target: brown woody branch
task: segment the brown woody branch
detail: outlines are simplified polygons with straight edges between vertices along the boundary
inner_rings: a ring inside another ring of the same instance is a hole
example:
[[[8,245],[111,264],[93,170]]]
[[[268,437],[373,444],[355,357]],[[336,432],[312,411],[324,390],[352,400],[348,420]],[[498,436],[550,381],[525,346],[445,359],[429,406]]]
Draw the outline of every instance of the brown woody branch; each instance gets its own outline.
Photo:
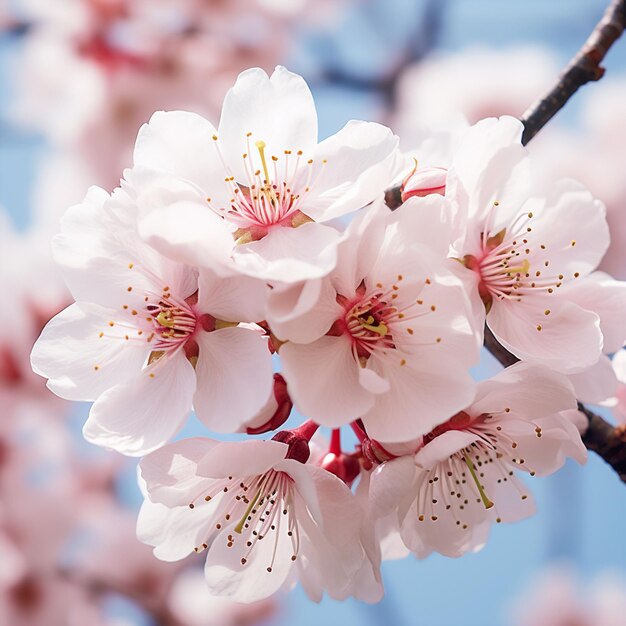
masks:
[[[522,142],[525,146],[565,104],[578,88],[589,82],[599,80],[604,74],[604,69],[600,64],[611,46],[621,35],[626,28],[626,0],[613,0],[601,19],[586,42],[561,75],[558,82],[549,93],[527,110],[521,118],[524,128]],[[626,432],[621,428],[616,428],[579,402],[577,407],[588,419],[589,425],[583,436],[585,445],[601,457],[615,470],[622,481],[626,483]],[[485,333],[485,346],[506,368],[519,360],[502,346],[487,327]]]
[[[605,69],[600,65],[608,51],[626,28],[626,0],[613,0],[583,46],[562,73],[556,85],[542,98],[531,106],[523,115],[521,119],[524,126],[522,144],[526,145],[566,103],[579,88],[589,82],[600,80],[605,73]]]
[[[599,80],[604,75],[605,69],[600,65],[610,48],[626,29],[626,0],[613,0],[583,46],[562,73],[556,85],[542,98],[528,109],[521,118],[524,128],[521,144],[526,145],[566,103],[577,90],[586,83]],[[626,429],[620,427],[616,428],[579,402],[577,407],[588,419],[589,425],[582,438],[587,448],[593,451],[606,461],[616,472],[622,481],[626,483]],[[519,360],[499,343],[487,326],[485,332],[485,346],[504,367],[508,367]],[[401,187],[398,185],[385,190],[385,202],[392,211],[402,205],[401,194]]]
[[[520,120],[524,127],[521,144],[526,145],[567,102],[578,89],[587,83],[599,80],[605,74],[605,69],[600,65],[610,48],[626,29],[626,0],[613,0],[583,46],[562,73],[554,87],[543,97],[527,109]],[[395,210],[402,204],[401,195],[401,184],[388,188],[385,192],[385,201],[390,210]]]
[[[626,430],[620,427],[616,428],[601,417],[586,407],[578,401],[578,410],[587,417],[589,424],[582,436],[583,441],[588,449],[596,453],[615,470],[622,481],[626,483]],[[490,330],[486,325],[485,330],[484,345],[489,351],[504,367],[508,367],[519,361],[517,357],[506,350],[497,340]]]

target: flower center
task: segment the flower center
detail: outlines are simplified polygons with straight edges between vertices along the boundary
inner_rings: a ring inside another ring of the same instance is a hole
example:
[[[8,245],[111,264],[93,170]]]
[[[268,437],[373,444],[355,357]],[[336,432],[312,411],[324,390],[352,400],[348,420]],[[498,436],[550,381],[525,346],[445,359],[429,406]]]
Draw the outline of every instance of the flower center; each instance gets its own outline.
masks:
[[[470,254],[463,256],[462,263],[478,275],[478,290],[488,313],[494,300],[508,300],[520,302],[525,295],[534,292],[541,292],[549,295],[562,286],[563,282],[580,277],[580,272],[575,272],[567,277],[553,267],[549,255],[548,247],[537,238],[533,230],[532,221],[534,216],[532,212],[523,212],[514,220],[510,227],[504,228],[493,235],[489,224],[492,220],[499,202],[495,202],[484,231],[481,235],[481,245],[479,253],[475,255]],[[577,242],[573,240],[555,252],[560,254],[575,247]],[[547,308],[544,315],[549,315],[551,311]],[[542,330],[541,325],[537,325],[537,330]]]
[[[116,319],[108,322],[106,330],[100,332],[98,337],[125,341],[132,345],[144,348],[149,347],[150,351],[146,365],[151,365],[180,348],[184,350],[188,359],[195,366],[199,352],[198,346],[193,337],[202,326],[194,309],[197,299],[197,292],[185,299],[179,298],[171,292],[170,287],[166,285],[159,291],[147,290],[142,293],[144,305],[135,309],[127,304],[123,304],[121,313]],[[128,268],[151,278],[156,281],[156,277],[148,270],[130,263]],[[130,284],[126,289],[129,294],[137,289]],[[93,366],[95,371],[100,370],[100,363]],[[154,371],[149,375],[154,378]]]
[[[197,327],[197,316],[187,301],[179,301],[173,297],[169,291],[163,291],[163,295],[158,303],[149,303],[146,308],[152,320],[152,331],[148,336],[152,336],[154,341],[153,346],[154,350],[151,357],[158,351],[165,352],[173,351],[184,344],[194,333]]]
[[[314,179],[314,160],[304,159],[302,150],[284,150],[281,156],[272,155],[268,160],[265,141],[259,140],[254,143],[254,150],[251,144],[252,133],[247,133],[247,151],[242,156],[245,181],[237,181],[225,161],[217,144],[217,135],[213,136],[218,153],[227,175],[224,179],[231,197],[229,207],[214,207],[209,197],[207,201],[212,210],[238,227],[234,234],[237,243],[246,243],[260,239],[268,233],[271,227],[278,226],[294,228],[313,220],[302,211],[303,200],[324,170],[320,169]],[[321,166],[327,164],[323,159]]]
[[[518,467],[527,471],[533,476],[534,472],[526,463],[525,459],[516,457],[515,452],[519,444],[506,433],[496,415],[486,414],[474,417],[462,411],[424,437],[424,445],[428,445],[439,436],[448,431],[459,430],[477,435],[477,440],[464,448],[459,450],[424,473],[422,481],[427,481],[428,485],[421,488],[434,493],[435,485],[439,483],[437,491],[439,497],[428,497],[418,500],[418,521],[435,521],[444,513],[453,515],[457,526],[467,529],[469,524],[467,510],[474,503],[479,504],[486,509],[494,508],[498,512],[498,502],[491,500],[483,482],[486,472],[490,472],[493,482],[514,492],[512,496],[524,500],[528,498],[526,486],[515,475],[514,468]],[[542,432],[540,427],[535,427],[536,437],[541,438]],[[511,409],[505,408],[502,414],[508,414]],[[501,522],[499,512],[495,522]]]
[[[381,286],[368,293],[366,286],[363,282],[358,289],[355,298],[349,300],[343,296],[337,294],[337,302],[345,308],[345,316],[336,322],[331,330],[331,334],[345,334],[352,340],[354,356],[363,363],[374,351],[383,348],[394,348],[392,329],[393,322],[398,316],[398,308],[391,303],[397,298],[396,289],[387,291]]]
[[[283,472],[271,470],[263,474],[249,477],[241,481],[231,476],[214,482],[208,494],[198,497],[215,506],[217,523],[211,528],[204,543],[195,548],[196,553],[206,549],[217,537],[221,531],[236,520],[236,525],[226,537],[227,548],[233,548],[237,542],[245,542],[245,550],[241,560],[241,566],[246,565],[253,550],[259,541],[274,537],[274,548],[271,559],[266,568],[268,574],[272,571],[280,537],[287,534],[294,550],[290,560],[295,561],[300,550],[300,535],[294,507],[294,484],[291,478]],[[189,508],[196,509],[196,501],[189,503]]]

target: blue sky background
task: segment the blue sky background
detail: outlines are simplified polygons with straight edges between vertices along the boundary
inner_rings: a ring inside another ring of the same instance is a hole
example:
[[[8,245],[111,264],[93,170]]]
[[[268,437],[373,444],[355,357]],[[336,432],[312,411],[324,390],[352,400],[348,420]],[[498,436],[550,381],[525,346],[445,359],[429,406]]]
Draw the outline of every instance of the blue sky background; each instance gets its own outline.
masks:
[[[626,543],[623,538],[626,515],[626,490],[615,475],[593,454],[584,468],[571,464],[554,477],[533,480],[532,488],[538,503],[538,515],[522,523],[494,527],[490,542],[482,552],[455,560],[434,555],[421,563],[412,558],[385,564],[383,571],[388,595],[380,605],[372,607],[353,601],[338,603],[328,599],[316,606],[298,589],[286,598],[284,608],[275,623],[303,626],[335,625],[436,626],[505,626],[506,606],[532,578],[535,571],[554,559],[567,559],[577,566],[585,578],[610,567],[626,573]],[[421,46],[420,22],[427,4],[420,0],[357,0],[355,9],[339,21],[329,34],[303,34],[283,64],[304,74],[311,82],[318,103],[321,135],[329,135],[351,118],[375,119],[383,98],[372,90],[325,84],[317,78],[328,69],[360,79],[384,76],[394,55],[406,45]],[[578,48],[608,3],[600,0],[439,0],[442,24],[438,39],[440,49],[459,50],[473,43],[499,47],[533,43],[551,47],[564,63]],[[28,223],[29,186],[46,146],[40,139],[24,135],[0,121],[0,203],[6,207],[21,227]],[[6,105],[11,94],[6,71],[18,42],[6,38],[0,41],[0,105]],[[605,62],[610,75],[626,72],[626,39],[616,44]],[[120,486],[122,499],[133,507],[138,502],[132,467]],[[575,125],[577,108],[575,100],[555,123]],[[476,373],[481,378],[498,369],[487,355]],[[193,422],[183,434],[197,434],[202,429]],[[128,614],[127,607],[113,609]]]

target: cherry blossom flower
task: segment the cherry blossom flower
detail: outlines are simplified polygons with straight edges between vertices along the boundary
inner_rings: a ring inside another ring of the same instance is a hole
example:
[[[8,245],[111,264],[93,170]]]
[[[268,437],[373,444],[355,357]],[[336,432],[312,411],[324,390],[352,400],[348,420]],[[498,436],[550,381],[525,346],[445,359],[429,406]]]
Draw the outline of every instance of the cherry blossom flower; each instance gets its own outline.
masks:
[[[449,557],[480,549],[486,541],[490,525],[494,522],[513,522],[534,513],[534,503],[527,487],[516,475],[517,471],[543,476],[555,472],[569,456],[582,463],[586,461],[586,451],[577,429],[563,412],[576,406],[573,390],[565,377],[540,366],[518,364],[479,384],[474,402],[416,442],[414,455],[404,455],[382,464],[371,477],[370,496],[374,519],[388,516],[391,510],[397,511],[397,522],[404,543],[420,558],[435,550]]]
[[[483,301],[484,307],[476,306],[478,321],[486,314],[486,323],[503,346],[521,359],[543,364],[563,372],[574,373],[594,365],[600,357],[603,345],[600,319],[594,308],[578,305],[566,287],[574,281],[582,281],[596,268],[608,246],[609,236],[603,205],[594,199],[588,191],[573,181],[560,181],[545,198],[533,196],[529,157],[520,142],[522,126],[518,120],[505,117],[481,121],[467,133],[447,177],[446,196],[454,204],[459,220],[459,233],[452,252],[471,272],[468,279],[472,289]]]
[[[264,285],[241,276],[222,280],[207,271],[201,273],[161,256],[141,241],[132,227],[134,205],[130,194],[118,188],[111,198],[101,189],[92,188],[83,203],[69,210],[63,221],[63,232],[56,240],[54,253],[76,302],[49,322],[34,348],[31,361],[36,372],[48,378],[48,388],[65,399],[95,401],[83,432],[89,441],[129,455],[141,455],[161,445],[177,432],[194,404],[200,418],[217,431],[238,430],[266,404],[272,389],[271,359],[261,330],[237,325],[240,321],[251,322],[262,318]],[[250,381],[245,394],[240,393],[239,381],[242,376]]]
[[[362,566],[364,555],[359,538],[359,521],[353,496],[342,481],[318,467],[301,461],[306,460],[309,451],[291,456],[291,446],[278,441],[249,441],[222,443],[208,439],[194,438],[168,445],[143,459],[140,464],[141,479],[145,482],[146,498],[138,519],[138,537],[155,548],[154,555],[163,560],[177,560],[194,551],[207,551],[205,573],[211,593],[246,603],[262,600],[282,588],[293,586],[297,578],[310,598],[320,601],[324,590],[333,598],[341,599],[350,593],[353,574]]]
[[[381,195],[381,180],[388,180],[395,166],[397,138],[387,128],[374,123],[350,122],[335,135],[317,144],[317,118],[312,96],[304,79],[279,66],[270,78],[260,68],[244,71],[225,98],[218,130],[200,116],[184,112],[156,113],[140,131],[135,149],[134,167],[154,170],[188,181],[191,190],[185,203],[154,203],[154,193],[148,193],[140,223],[140,233],[156,248],[175,259],[195,265],[213,267],[234,265],[239,272],[266,279],[291,283],[325,275],[334,268],[339,232],[325,223],[359,209]],[[158,188],[160,181],[155,177],[154,185]]]
[[[338,268],[315,291],[312,286],[303,288],[316,293],[294,297],[293,290],[271,294],[268,306],[268,320],[274,334],[285,343],[278,348],[284,375],[296,408],[322,425],[336,427],[362,417],[369,436],[384,441],[405,440],[424,434],[472,400],[475,386],[467,371],[476,361],[479,348],[465,291],[450,269],[452,262],[446,260],[450,229],[442,219],[444,200],[440,195],[411,199],[394,213],[371,208],[350,223],[340,244]]]

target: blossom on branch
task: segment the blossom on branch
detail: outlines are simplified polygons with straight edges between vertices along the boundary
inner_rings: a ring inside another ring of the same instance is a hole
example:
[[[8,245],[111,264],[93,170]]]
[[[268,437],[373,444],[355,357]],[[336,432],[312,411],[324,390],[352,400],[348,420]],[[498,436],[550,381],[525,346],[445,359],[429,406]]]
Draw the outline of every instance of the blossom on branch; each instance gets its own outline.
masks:
[[[559,469],[569,455],[584,464],[587,454],[577,429],[562,412],[576,407],[573,390],[564,376],[541,367],[518,364],[479,384],[473,403],[417,441],[414,453],[400,456],[380,466],[372,475],[369,496],[374,508],[369,514],[375,518],[389,515],[389,492],[394,495],[397,527],[406,546],[422,559],[433,550],[452,557],[483,548],[491,523],[518,521],[534,513],[534,504],[527,486],[516,475],[517,470],[532,475],[547,475]]]

